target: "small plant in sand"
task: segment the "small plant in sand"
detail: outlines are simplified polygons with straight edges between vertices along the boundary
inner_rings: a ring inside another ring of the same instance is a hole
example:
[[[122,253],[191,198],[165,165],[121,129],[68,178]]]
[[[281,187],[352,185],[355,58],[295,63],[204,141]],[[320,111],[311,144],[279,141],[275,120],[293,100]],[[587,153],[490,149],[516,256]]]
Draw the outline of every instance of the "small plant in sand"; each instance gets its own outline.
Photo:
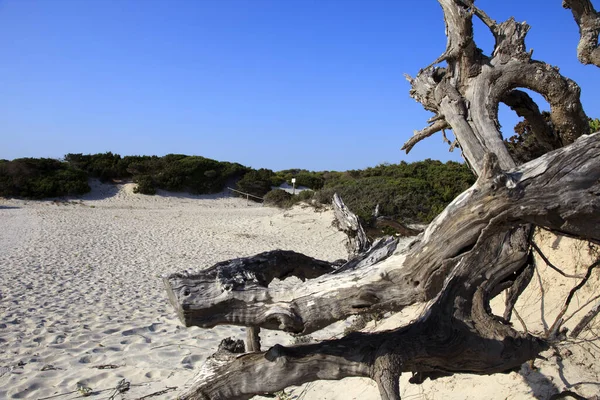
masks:
[[[277,395],[276,400],[291,400],[293,399],[291,395],[291,394],[286,393],[285,390],[281,390],[283,391],[275,392],[276,397]]]
[[[92,393],[92,389],[89,387],[83,384],[79,383],[77,386],[77,391],[84,397],[90,396]]]

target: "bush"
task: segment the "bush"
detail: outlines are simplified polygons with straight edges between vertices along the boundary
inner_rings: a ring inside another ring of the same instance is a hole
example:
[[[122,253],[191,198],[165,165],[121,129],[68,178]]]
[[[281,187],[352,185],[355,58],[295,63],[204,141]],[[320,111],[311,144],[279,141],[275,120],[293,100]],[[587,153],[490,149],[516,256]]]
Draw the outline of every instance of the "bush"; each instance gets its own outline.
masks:
[[[101,154],[67,154],[64,159],[73,167],[84,171],[91,177],[95,177],[105,181],[117,179],[129,179],[133,177],[147,176],[151,179],[153,187],[171,191],[186,191],[197,194],[208,194],[222,191],[229,180],[238,179],[250,170],[248,168],[236,163],[222,162],[198,156],[189,156],[181,154],[169,154],[162,157],[152,156],[122,156],[110,152]],[[146,188],[150,190],[149,185],[145,182]]]
[[[74,169],[66,163],[57,160],[44,158],[39,159],[31,158],[23,158],[10,161],[4,161],[0,163],[0,196],[9,197],[19,197],[35,199],[83,194],[89,192],[90,188],[87,182],[87,174],[80,170]]]
[[[272,190],[265,194],[264,199],[264,203],[268,205],[272,205],[283,208],[287,208],[293,206],[293,200],[294,196],[292,194],[280,189]]]
[[[311,190],[303,190],[295,196],[294,200],[297,202],[303,201],[306,202],[310,201],[314,196],[315,192]]]
[[[384,164],[371,168],[342,172],[327,172],[322,174],[325,181],[324,188],[316,192],[314,199],[323,204],[330,204],[333,194],[337,192],[341,196],[345,203],[362,221],[365,226],[369,226],[373,219],[373,212],[379,203],[380,215],[385,215],[407,222],[429,222],[451,202],[455,197],[474,183],[474,177],[466,165],[454,162],[443,163],[435,160],[427,160],[410,164],[403,162],[396,164]]]
[[[286,181],[290,185],[292,185],[291,179],[296,178],[296,186],[303,186],[315,190],[321,189],[325,183],[324,172],[316,172],[300,169],[290,169],[277,172],[272,179],[273,186],[279,186]]]
[[[325,181],[323,178],[322,173],[311,172],[307,171],[301,171],[295,176],[296,180],[296,186],[303,186],[315,190],[321,189],[324,185]]]
[[[143,175],[139,176],[135,176],[134,181],[138,184],[133,190],[134,193],[149,195],[155,195],[156,191],[151,177],[147,175]]]
[[[98,178],[104,182],[124,177],[127,173],[125,166],[121,162],[121,156],[108,151],[107,153],[103,153],[84,155],[80,153],[78,154],[69,154],[65,155],[65,161],[75,168],[80,169],[88,173],[90,177]]]
[[[253,170],[245,174],[237,183],[237,189],[242,192],[251,194],[251,195],[263,198],[271,189],[271,178],[275,175],[272,170],[264,169],[260,169],[258,170]]]
[[[588,120],[590,128],[590,133],[594,133],[600,131],[600,119],[596,118],[595,119],[589,118],[588,119]]]

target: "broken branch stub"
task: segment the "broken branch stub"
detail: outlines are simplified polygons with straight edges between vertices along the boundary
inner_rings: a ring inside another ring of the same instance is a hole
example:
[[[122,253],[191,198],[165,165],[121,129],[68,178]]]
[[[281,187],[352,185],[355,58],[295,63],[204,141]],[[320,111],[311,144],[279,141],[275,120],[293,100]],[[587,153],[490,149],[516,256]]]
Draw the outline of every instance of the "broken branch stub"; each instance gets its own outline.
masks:
[[[337,193],[335,193],[333,197],[333,207],[334,213],[339,229],[346,233],[348,239],[347,248],[351,259],[367,251],[371,247],[371,242],[368,238],[357,216],[349,210]]]

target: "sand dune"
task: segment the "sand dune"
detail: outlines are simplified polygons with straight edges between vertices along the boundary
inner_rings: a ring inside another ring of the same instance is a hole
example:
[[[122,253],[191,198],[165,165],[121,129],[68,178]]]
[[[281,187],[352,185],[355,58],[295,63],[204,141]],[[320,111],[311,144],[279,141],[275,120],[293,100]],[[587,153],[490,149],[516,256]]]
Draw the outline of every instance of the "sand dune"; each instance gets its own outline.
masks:
[[[209,330],[182,327],[167,302],[160,275],[178,270],[207,267],[219,261],[279,248],[299,251],[317,258],[333,260],[345,257],[344,235],[332,227],[333,214],[300,207],[285,211],[222,195],[208,196],[162,193],[157,196],[134,195],[131,184],[113,186],[94,183],[92,192],[83,197],[66,201],[46,201],[0,200],[0,399],[72,399],[80,397],[78,386],[92,389],[91,398],[108,399],[122,379],[130,383],[130,391],[115,398],[134,399],[164,390],[152,399],[169,399],[193,377],[194,372],[224,337],[244,338],[246,329],[240,327],[219,327]],[[593,330],[581,341],[571,343],[545,355],[549,360],[535,363],[540,369],[532,370],[525,365],[520,372],[489,377],[463,375],[426,382],[421,386],[407,384],[408,377],[402,377],[403,399],[464,399],[468,398],[513,399],[545,399],[559,389],[570,388],[589,396],[600,392],[600,373],[595,360],[600,354]],[[544,330],[544,320],[551,321],[573,280],[565,280],[541,264],[538,281],[523,296],[518,308],[531,330]],[[365,379],[347,379],[340,382],[315,382],[286,392],[306,399],[379,399],[375,384]],[[542,233],[539,239],[557,263],[579,274],[591,257],[587,248],[574,242],[558,243],[555,237]],[[423,307],[418,305],[366,329],[390,329],[414,319]],[[264,346],[291,343],[290,335],[268,331],[263,337]],[[598,291],[598,279],[597,274],[577,299],[576,304],[581,305]],[[323,338],[343,330],[347,323],[343,322],[313,336]],[[540,294],[539,281],[547,288],[544,295]]]
[[[38,399],[77,390],[77,385],[84,385],[96,391],[112,388],[123,378],[138,386],[132,387],[127,398],[134,398],[169,387],[182,386],[224,337],[244,338],[244,327],[220,327],[210,330],[182,327],[167,301],[160,275],[168,272],[211,265],[225,259],[251,255],[276,248],[297,250],[318,258],[331,260],[344,257],[344,235],[331,226],[332,212],[319,213],[310,208],[282,211],[231,197],[175,195],[163,196],[146,196],[133,194],[131,184],[116,186],[96,184],[91,194],[68,202],[4,200],[0,203],[0,314],[0,398]],[[264,344],[289,341],[288,334],[272,333]],[[76,398],[79,393],[58,397],[63,399]],[[108,398],[108,391],[99,393],[100,398]],[[153,398],[173,398],[172,393]]]

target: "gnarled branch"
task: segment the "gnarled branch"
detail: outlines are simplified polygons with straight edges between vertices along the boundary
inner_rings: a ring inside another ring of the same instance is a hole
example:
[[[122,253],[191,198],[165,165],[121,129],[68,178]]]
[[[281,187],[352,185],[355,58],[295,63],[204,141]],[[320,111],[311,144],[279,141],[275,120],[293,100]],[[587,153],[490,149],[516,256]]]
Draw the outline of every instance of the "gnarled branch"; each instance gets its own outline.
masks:
[[[228,359],[226,363],[212,363],[199,372],[194,384],[178,397],[183,400],[204,399],[218,400],[223,399],[235,400],[250,399],[253,395],[276,391],[291,385],[297,385],[318,379],[339,379],[350,376],[369,377],[377,381],[382,399],[399,399],[398,378],[401,372],[417,372],[427,374],[462,372],[488,374],[515,368],[548,347],[545,342],[530,335],[517,332],[488,314],[489,292],[502,278],[517,269],[527,255],[527,248],[515,252],[509,239],[526,233],[521,229],[508,234],[490,228],[482,236],[475,247],[452,261],[456,267],[428,313],[409,325],[390,331],[372,334],[353,333],[341,339],[292,347],[275,346],[263,353],[252,353]]]
[[[408,305],[429,300],[436,296],[452,266],[451,260],[473,246],[484,228],[491,223],[506,228],[525,223],[531,223],[557,231],[600,240],[600,228],[598,217],[600,206],[600,133],[579,138],[573,145],[553,151],[510,172],[502,172],[495,167],[486,167],[486,172],[473,187],[454,200],[441,215],[436,218],[415,243],[381,262],[337,273],[328,273],[300,284],[283,281],[268,285],[266,280],[247,273],[218,272],[219,268],[227,267],[237,271],[245,271],[244,263],[268,269],[259,273],[269,277],[279,270],[311,271],[315,260],[307,258],[282,257],[275,253],[265,253],[253,258],[233,260],[196,273],[174,274],[165,278],[172,302],[185,324],[209,327],[219,324],[234,324],[284,330],[307,334],[353,314],[382,310],[398,311]],[[573,160],[577,160],[577,168],[573,168]]]
[[[556,136],[540,111],[538,106],[527,93],[519,90],[512,90],[503,94],[500,100],[512,109],[518,116],[523,118],[528,121],[532,132],[536,139],[539,145],[543,147],[547,152],[562,146],[560,139]]]
[[[600,67],[600,49],[598,44],[598,40],[600,33],[600,14],[594,8],[590,0],[563,0],[563,7],[571,10],[574,18],[579,28],[580,36],[580,40],[577,49],[578,58],[582,64],[592,64]]]
[[[450,125],[443,119],[438,119],[427,127],[419,131],[415,131],[413,137],[406,142],[401,149],[405,151],[408,154],[413,147],[419,142],[424,139],[442,130],[450,128]]]

